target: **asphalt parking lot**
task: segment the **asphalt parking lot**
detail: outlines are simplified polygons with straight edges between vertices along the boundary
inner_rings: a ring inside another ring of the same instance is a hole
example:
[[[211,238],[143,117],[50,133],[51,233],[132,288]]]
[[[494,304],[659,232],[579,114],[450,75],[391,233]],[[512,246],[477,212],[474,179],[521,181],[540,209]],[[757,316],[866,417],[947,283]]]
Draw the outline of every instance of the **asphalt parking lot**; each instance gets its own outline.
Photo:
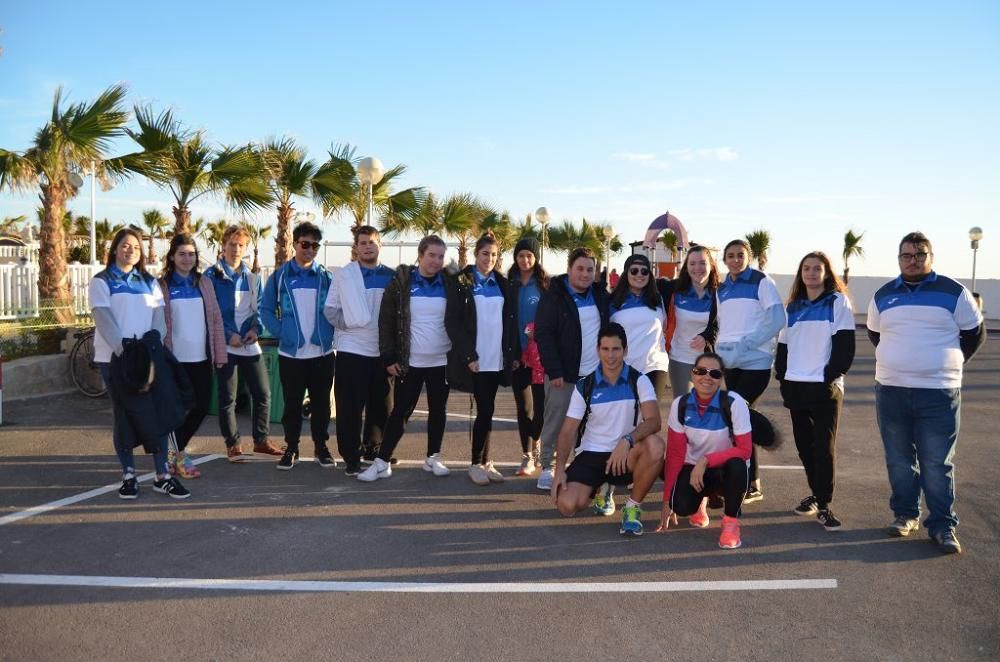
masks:
[[[606,519],[588,513],[564,520],[531,480],[510,477],[505,484],[481,488],[467,480],[469,396],[453,393],[444,453],[453,475],[438,479],[420,470],[425,427],[417,414],[396,454],[403,460],[391,479],[365,484],[306,461],[284,473],[265,460],[235,465],[213,456],[223,448],[215,418],[208,418],[190,448],[202,457],[203,478],[188,482],[193,498],[174,502],[143,485],[135,503],[117,499],[118,467],[110,446],[110,402],[74,395],[7,405],[0,445],[0,658],[13,660],[140,659],[386,659],[751,659],[1000,659],[1000,625],[995,612],[1000,593],[997,437],[1000,341],[991,339],[966,370],[962,426],[957,457],[959,534],[966,551],[959,557],[941,556],[921,532],[908,539],[888,538],[888,488],[873,407],[873,351],[861,333],[858,358],[848,380],[839,441],[836,510],[845,530],[829,534],[817,523],[790,513],[807,490],[774,384],[760,406],[785,431],[786,445],[762,456],[764,501],[744,507],[742,549],[717,548],[719,510],[708,530],[681,527],[655,535],[661,500],[658,483],[644,505],[646,535],[636,540],[618,536],[618,515]],[[520,455],[515,424],[498,419],[491,445],[509,476]],[[513,420],[512,399],[504,392],[495,416]],[[140,455],[140,471],[152,465]]]

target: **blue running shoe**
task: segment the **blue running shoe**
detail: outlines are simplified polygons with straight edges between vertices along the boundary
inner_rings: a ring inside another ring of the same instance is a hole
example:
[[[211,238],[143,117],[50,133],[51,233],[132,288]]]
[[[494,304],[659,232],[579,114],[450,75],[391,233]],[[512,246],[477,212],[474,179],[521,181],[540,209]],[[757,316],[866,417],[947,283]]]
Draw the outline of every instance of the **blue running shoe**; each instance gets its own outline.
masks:
[[[638,505],[630,505],[626,504],[623,508],[622,513],[622,520],[620,530],[621,535],[637,537],[642,535],[643,531],[643,526],[641,520],[642,511]]]
[[[591,502],[591,506],[595,514],[607,517],[611,516],[615,513],[616,507],[614,500],[614,488],[609,483],[605,483],[600,486]]]

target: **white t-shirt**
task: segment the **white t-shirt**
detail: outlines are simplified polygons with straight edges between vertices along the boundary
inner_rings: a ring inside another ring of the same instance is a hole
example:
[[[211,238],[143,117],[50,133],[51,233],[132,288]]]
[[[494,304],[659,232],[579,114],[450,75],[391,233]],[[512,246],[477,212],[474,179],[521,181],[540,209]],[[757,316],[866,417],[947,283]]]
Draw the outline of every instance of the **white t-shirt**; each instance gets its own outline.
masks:
[[[708,324],[712,305],[712,294],[706,290],[700,299],[693,290],[684,293],[678,292],[673,294],[674,330],[670,343],[669,359],[680,363],[693,364],[701,352],[690,347],[690,342],[697,336],[704,332]]]
[[[479,370],[483,372],[500,372],[503,368],[503,356],[502,345],[504,296],[492,274],[486,279],[474,269],[473,299],[476,309],[476,352],[478,356]]]
[[[717,291],[719,331],[717,344],[739,342],[742,338],[758,328],[766,319],[765,311],[775,305],[781,305],[782,301],[773,279],[762,272],[748,267],[733,282],[727,274]],[[775,338],[770,338],[756,348],[760,351],[773,354],[774,350]]]
[[[881,335],[876,351],[876,381],[881,385],[913,388],[952,389],[961,387],[964,360],[959,341],[959,332],[977,328],[984,319],[970,292],[957,281],[932,272],[925,280],[911,290],[900,277],[878,289],[869,306],[867,324],[869,329]]]
[[[653,370],[668,371],[669,360],[665,347],[663,328],[665,313],[661,306],[654,310],[648,307],[639,296],[629,293],[620,308],[612,306],[610,321],[618,323],[625,329],[628,342],[626,360],[627,364],[645,374]]]
[[[236,328],[241,328],[245,321],[253,317],[253,301],[254,293],[250,292],[249,281],[249,271],[242,262],[234,280],[236,284],[234,296],[235,298],[234,317]],[[227,337],[227,353],[242,356],[257,356],[263,353],[259,342],[239,347],[233,347],[228,344],[229,339]]]
[[[841,330],[854,331],[855,326],[852,307],[849,299],[841,293],[833,292],[820,296],[817,300],[797,299],[786,306],[788,325],[779,333],[778,342],[787,344],[787,364],[785,380],[798,382],[824,382],[824,368],[829,362],[832,350],[832,337]],[[843,389],[843,378],[837,380]]]
[[[184,278],[174,273],[168,283],[171,326],[172,351],[177,360],[183,363],[195,363],[207,360],[207,327],[204,302],[200,288],[194,284],[192,278]]]
[[[668,426],[672,431],[686,435],[688,441],[684,464],[693,465],[708,454],[727,450],[733,447],[734,443],[722,414],[720,403],[721,390],[716,393],[703,414],[698,413],[697,399],[693,389],[689,394],[685,414],[685,421],[681,422],[678,417],[679,396],[673,400],[668,417]],[[751,432],[749,409],[745,401],[737,392],[728,392],[731,402],[730,410],[732,417],[734,435],[739,435]]]
[[[89,300],[92,308],[109,308],[124,339],[140,338],[152,328],[153,311],[164,305],[162,291],[152,278],[144,278],[134,269],[126,275],[115,266],[100,272],[107,275],[107,279],[96,275],[89,284]],[[95,362],[102,363],[109,363],[114,349],[97,329],[94,342]]]
[[[413,268],[411,272],[410,287],[410,334],[411,340],[409,366],[421,368],[442,366],[447,364],[447,354],[451,348],[451,343],[445,329],[446,291],[442,274],[438,273],[434,278],[428,280],[420,276],[417,268]]]
[[[633,369],[625,365],[616,382],[612,384],[605,381],[602,371],[598,368],[591,397],[590,412],[578,451],[609,452],[613,451],[619,440],[634,429],[635,399],[628,381],[628,371]],[[586,408],[586,403],[583,396],[584,377],[577,382],[572,393],[566,417],[582,421]],[[640,403],[657,401],[655,391],[650,380],[644,375],[640,375],[636,384]],[[641,411],[637,423],[643,421]]]

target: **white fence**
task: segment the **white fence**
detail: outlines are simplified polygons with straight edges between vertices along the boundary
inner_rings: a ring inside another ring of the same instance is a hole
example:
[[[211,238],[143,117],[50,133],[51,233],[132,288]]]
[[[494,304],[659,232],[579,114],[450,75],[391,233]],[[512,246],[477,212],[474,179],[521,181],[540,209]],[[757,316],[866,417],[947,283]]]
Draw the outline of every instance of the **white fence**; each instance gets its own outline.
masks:
[[[29,263],[25,265],[0,265],[0,321],[36,318],[40,315],[38,289],[38,265]],[[89,293],[89,285],[95,273],[103,269],[103,265],[70,264],[67,268],[67,275],[74,312],[78,316],[90,314]],[[269,266],[261,268],[261,277],[266,279],[274,269]],[[148,269],[154,276],[160,268],[156,265],[150,265]]]

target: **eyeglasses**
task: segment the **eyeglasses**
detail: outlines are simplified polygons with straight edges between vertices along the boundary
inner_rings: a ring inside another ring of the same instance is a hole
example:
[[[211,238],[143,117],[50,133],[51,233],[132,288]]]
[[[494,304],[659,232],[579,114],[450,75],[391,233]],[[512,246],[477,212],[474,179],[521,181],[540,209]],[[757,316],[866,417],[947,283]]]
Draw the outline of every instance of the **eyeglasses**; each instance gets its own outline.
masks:
[[[716,380],[723,378],[723,371],[718,369],[710,369],[702,367],[696,367],[692,369],[692,374],[699,376],[703,376],[707,375]]]
[[[901,253],[897,256],[901,262],[907,262],[915,260],[916,262],[921,263],[925,262],[930,254],[931,253],[925,252],[920,252],[916,253]]]
[[[630,275],[637,276],[645,276],[649,275],[650,271],[648,268],[642,267],[631,267],[629,271]]]
[[[298,243],[303,249],[312,250],[318,250],[321,246],[321,242],[312,242],[304,240],[300,240]]]

